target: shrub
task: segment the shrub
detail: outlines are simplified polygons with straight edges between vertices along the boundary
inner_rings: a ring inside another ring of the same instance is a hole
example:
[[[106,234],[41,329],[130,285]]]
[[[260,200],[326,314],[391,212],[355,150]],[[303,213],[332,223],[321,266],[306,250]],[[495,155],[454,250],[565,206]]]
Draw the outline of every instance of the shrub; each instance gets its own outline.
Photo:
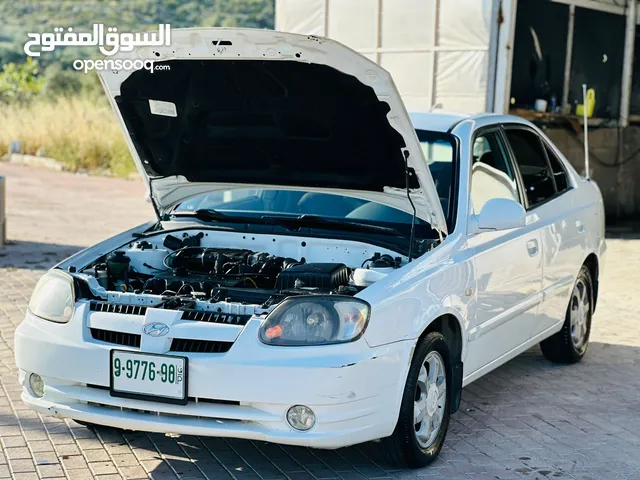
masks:
[[[15,103],[24,104],[34,100],[42,88],[43,84],[43,79],[38,76],[38,65],[29,57],[26,62],[21,64],[9,63],[3,66],[0,75],[0,103]]]
[[[20,140],[23,144],[25,153],[34,153],[41,147],[47,155],[65,164],[69,170],[76,171],[81,169],[114,175],[125,176],[134,171],[135,167],[122,133],[117,123],[113,112],[105,100],[96,101],[86,97],[74,98],[60,97],[53,101],[39,100],[27,105],[0,106],[0,148],[7,153],[9,143],[14,140]]]
[[[82,77],[83,73],[71,70],[63,70],[57,65],[52,65],[47,68],[44,77],[44,86],[42,94],[47,97],[52,98],[60,96],[72,96],[76,95],[82,90],[83,86]]]

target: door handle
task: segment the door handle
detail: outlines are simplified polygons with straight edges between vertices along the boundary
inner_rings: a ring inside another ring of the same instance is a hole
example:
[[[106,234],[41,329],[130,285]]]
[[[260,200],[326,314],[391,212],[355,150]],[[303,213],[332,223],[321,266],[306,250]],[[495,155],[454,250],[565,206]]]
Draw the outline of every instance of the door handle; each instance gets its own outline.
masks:
[[[532,240],[527,241],[527,244],[526,244],[529,256],[533,256],[537,255],[538,251],[538,241],[534,239]]]
[[[585,230],[583,222],[580,220],[576,220],[575,224],[578,232],[580,233],[584,233],[584,229]]]

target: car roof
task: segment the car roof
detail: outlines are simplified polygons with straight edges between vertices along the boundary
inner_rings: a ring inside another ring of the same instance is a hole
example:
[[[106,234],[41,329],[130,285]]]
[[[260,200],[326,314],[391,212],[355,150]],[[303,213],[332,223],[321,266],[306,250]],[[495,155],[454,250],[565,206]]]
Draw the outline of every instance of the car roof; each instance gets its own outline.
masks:
[[[428,113],[412,112],[409,116],[415,129],[442,132],[447,132],[455,125],[461,121],[471,117],[471,115],[467,114],[448,112],[432,112]]]
[[[514,123],[526,125],[533,125],[529,121],[517,116],[492,113],[469,114],[441,111],[433,112],[411,112],[409,115],[414,128],[418,130],[426,130],[438,132],[449,132],[459,123],[466,120],[476,120],[482,118],[491,117],[495,123]]]

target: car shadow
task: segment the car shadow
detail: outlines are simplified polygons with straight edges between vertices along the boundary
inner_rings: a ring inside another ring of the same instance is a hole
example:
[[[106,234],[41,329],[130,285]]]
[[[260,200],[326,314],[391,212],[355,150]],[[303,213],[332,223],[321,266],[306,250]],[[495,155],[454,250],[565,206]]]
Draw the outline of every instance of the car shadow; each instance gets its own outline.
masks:
[[[129,446],[153,478],[185,477],[203,478],[289,478],[293,479],[336,478],[418,478],[412,475],[470,476],[474,478],[510,478],[531,475],[536,478],[600,478],[594,471],[607,463],[615,451],[617,472],[628,473],[640,471],[640,459],[631,453],[640,448],[640,437],[637,433],[640,423],[640,347],[593,342],[584,360],[576,365],[557,365],[545,360],[537,346],[464,388],[460,410],[452,416],[446,441],[439,459],[427,468],[411,472],[389,465],[381,454],[379,441],[331,451],[285,446],[255,441],[123,431],[99,427],[94,430],[106,447]],[[579,473],[584,476],[570,477]]]
[[[85,248],[84,246],[58,244],[27,241],[8,241],[0,251],[0,268],[12,268],[36,270],[46,270],[64,259]]]

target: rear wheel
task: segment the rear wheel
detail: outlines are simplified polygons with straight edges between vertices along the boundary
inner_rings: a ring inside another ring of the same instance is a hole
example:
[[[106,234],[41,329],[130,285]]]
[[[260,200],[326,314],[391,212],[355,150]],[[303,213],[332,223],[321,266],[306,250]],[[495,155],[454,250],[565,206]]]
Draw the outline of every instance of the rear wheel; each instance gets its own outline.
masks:
[[[439,332],[431,332],[417,345],[409,372],[403,395],[398,422],[392,435],[382,441],[381,446],[392,464],[399,466],[416,468],[425,466],[436,459],[443,445],[449,422],[449,403],[452,387],[452,366],[450,350],[444,337]]]
[[[593,286],[591,275],[587,267],[583,266],[576,280],[570,299],[563,327],[559,332],[540,343],[543,355],[552,362],[569,364],[579,362],[584,356],[588,347],[593,309]]]

